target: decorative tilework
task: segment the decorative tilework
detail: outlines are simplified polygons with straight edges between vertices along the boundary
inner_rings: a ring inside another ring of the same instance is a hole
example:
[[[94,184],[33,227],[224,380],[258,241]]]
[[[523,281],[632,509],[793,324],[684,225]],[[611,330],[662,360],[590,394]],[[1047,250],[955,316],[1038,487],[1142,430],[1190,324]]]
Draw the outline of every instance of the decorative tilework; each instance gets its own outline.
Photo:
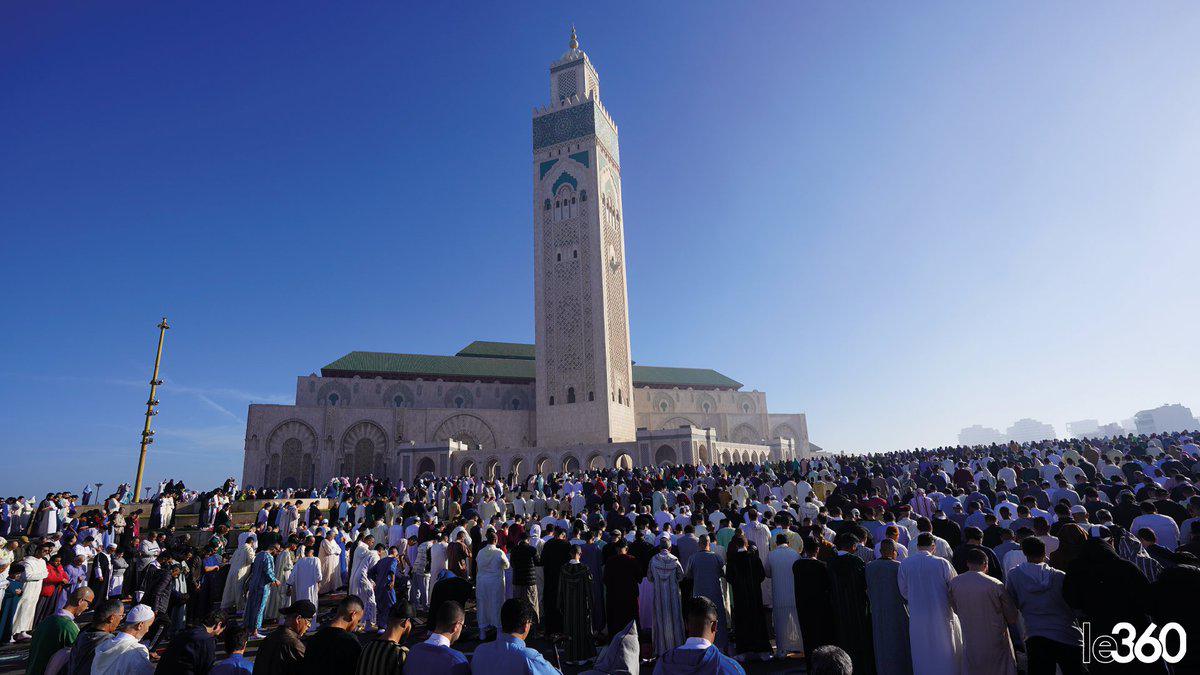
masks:
[[[556,194],[560,186],[564,184],[569,183],[573,188],[578,189],[578,183],[576,179],[566,172],[564,171],[556,180],[552,187],[551,194]]]
[[[533,148],[536,150],[596,133],[594,102],[590,101],[532,119]]]
[[[577,93],[577,75],[575,71],[568,71],[557,74],[557,87],[559,100],[569,98]]]
[[[540,173],[539,180],[544,179],[546,175],[553,166],[557,163],[557,159],[547,161],[540,163]]]
[[[619,156],[618,137],[617,132],[604,115],[596,115],[595,132],[598,138],[601,142],[609,151],[615,163],[619,165],[620,160]]]
[[[569,158],[581,164],[585,167],[590,168],[589,155],[587,151],[576,153],[569,155]],[[544,177],[544,171],[543,174]]]

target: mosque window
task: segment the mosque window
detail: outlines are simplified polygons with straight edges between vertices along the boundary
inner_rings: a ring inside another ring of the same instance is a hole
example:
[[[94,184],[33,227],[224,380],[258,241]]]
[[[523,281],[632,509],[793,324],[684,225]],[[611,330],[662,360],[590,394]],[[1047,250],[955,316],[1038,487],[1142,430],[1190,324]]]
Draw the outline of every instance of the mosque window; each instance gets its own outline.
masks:
[[[555,403],[555,400],[553,395],[549,396],[549,400],[548,404],[552,407]]]
[[[710,412],[710,408],[711,408],[710,404],[708,402],[704,402],[702,405],[703,412],[708,413]]]
[[[544,210],[546,211],[550,211],[551,207],[551,203],[549,199],[545,199],[547,200],[544,200]]]
[[[589,391],[588,394],[588,401],[594,401],[594,391]]]
[[[749,413],[750,411],[750,406],[747,402],[742,404],[742,409],[744,413]]]
[[[521,409],[521,402],[519,398],[513,398],[511,401],[511,406],[513,410],[517,410]]]
[[[580,196],[579,198],[581,202],[586,202],[587,200],[587,195],[586,190],[581,190],[580,192]]]
[[[454,398],[454,403],[456,408],[463,408],[465,404],[465,401],[462,396],[458,396]]]
[[[573,387],[569,387],[567,391],[567,403],[575,403],[575,391]]]
[[[660,401],[659,406],[661,412],[668,412],[669,405],[668,405],[667,401],[663,400],[665,401]]]
[[[335,392],[328,395],[328,401],[330,405],[336,406],[340,398],[338,394]]]
[[[562,259],[561,253],[558,253],[557,256],[556,260],[559,261],[563,260]]]
[[[405,402],[403,395],[397,395],[393,397],[393,402],[396,407],[403,407]]]
[[[578,250],[576,249],[577,250],[573,250],[573,256],[572,254],[573,259],[577,259],[578,257]]]
[[[623,403],[623,392],[620,390],[618,390],[617,395],[617,402],[619,403]]]

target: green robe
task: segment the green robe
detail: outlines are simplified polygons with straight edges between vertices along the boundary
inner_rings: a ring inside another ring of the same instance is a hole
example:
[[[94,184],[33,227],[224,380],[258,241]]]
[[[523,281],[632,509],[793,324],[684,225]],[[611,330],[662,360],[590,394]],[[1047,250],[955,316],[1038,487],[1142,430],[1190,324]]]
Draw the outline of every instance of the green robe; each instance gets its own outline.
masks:
[[[26,675],[43,675],[48,663],[55,653],[63,648],[72,646],[78,637],[80,630],[77,624],[69,618],[56,614],[43,620],[34,631],[30,645],[30,650]]]

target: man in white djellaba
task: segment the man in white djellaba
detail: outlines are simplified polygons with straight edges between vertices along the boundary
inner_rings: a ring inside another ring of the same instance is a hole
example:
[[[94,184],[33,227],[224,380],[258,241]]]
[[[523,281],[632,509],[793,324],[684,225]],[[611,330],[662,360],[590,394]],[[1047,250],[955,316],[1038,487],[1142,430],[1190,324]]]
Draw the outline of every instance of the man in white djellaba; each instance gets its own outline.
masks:
[[[917,550],[901,563],[897,576],[898,589],[908,602],[910,617],[910,642],[914,673],[934,675],[957,675],[961,672],[962,636],[960,624],[951,607],[949,596],[949,582],[957,575],[950,562],[934,554],[934,543],[931,533],[923,532],[917,536]]]
[[[782,533],[776,536],[776,548],[769,553],[765,570],[767,577],[772,578],[772,610],[776,636],[776,652],[778,656],[784,657],[791,653],[803,652],[803,647],[794,587],[793,565],[800,558],[800,554],[789,546],[787,535]]]
[[[42,543],[37,549],[37,553],[26,557],[22,564],[24,570],[20,579],[23,586],[20,599],[14,614],[12,629],[14,641],[25,641],[31,638],[30,633],[34,629],[33,622],[36,612],[36,606],[41,593],[43,581],[48,575],[46,561],[51,554],[51,545]]]
[[[476,597],[478,609],[478,622],[481,640],[486,640],[487,627],[493,627],[497,630],[501,628],[500,617],[500,609],[506,598],[505,570],[510,569],[510,562],[505,553],[496,546],[497,536],[495,530],[489,528],[485,536],[486,545],[479,553],[477,559]]]

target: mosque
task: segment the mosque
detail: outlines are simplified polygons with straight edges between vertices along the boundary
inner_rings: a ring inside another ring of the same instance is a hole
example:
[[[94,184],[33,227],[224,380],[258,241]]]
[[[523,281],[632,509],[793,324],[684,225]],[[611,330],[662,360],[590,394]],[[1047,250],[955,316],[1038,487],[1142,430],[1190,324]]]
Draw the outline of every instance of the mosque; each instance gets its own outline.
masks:
[[[336,476],[386,476],[407,480],[423,474],[488,476],[667,464],[778,460],[810,453],[805,414],[768,413],[766,393],[742,390],[742,384],[712,369],[646,366],[631,361],[618,127],[601,102],[598,73],[572,32],[568,51],[549,66],[551,103],[533,111],[531,163],[536,323],[535,344],[475,341],[451,356],[353,351],[324,366],[319,374],[298,377],[294,405],[250,404],[247,419],[242,484],[265,487],[317,486]]]

